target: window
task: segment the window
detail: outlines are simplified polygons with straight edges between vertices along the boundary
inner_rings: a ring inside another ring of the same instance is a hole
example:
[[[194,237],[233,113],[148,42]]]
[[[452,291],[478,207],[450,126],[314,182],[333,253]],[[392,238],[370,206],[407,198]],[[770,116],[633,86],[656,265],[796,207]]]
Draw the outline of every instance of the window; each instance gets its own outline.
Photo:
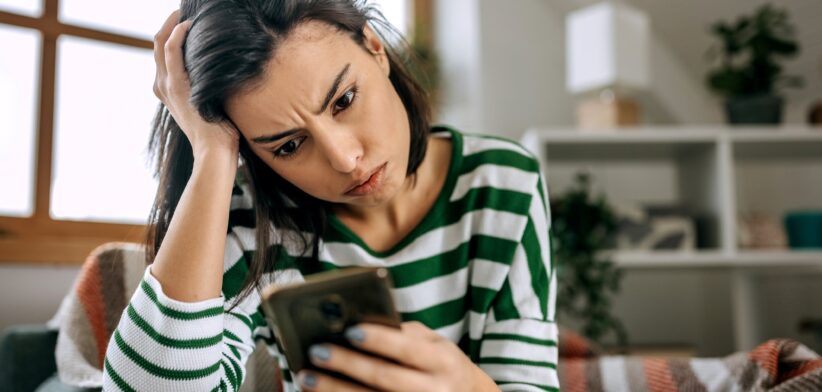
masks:
[[[31,29],[0,25],[0,53],[16,53],[18,56],[0,56],[0,95],[0,173],[5,191],[0,192],[0,214],[12,216],[27,217],[32,215],[34,207],[34,181],[35,114],[36,100],[35,89],[38,82],[37,75],[41,42],[39,31]]]

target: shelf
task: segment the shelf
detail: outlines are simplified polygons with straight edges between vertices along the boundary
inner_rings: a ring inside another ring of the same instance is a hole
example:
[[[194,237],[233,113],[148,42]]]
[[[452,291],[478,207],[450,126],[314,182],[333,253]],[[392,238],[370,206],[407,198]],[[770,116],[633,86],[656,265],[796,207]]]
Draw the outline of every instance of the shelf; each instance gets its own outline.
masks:
[[[768,267],[773,268],[796,267],[818,267],[822,270],[822,250],[799,251],[795,250],[747,250],[736,253],[728,253],[717,251],[611,251],[603,254],[612,256],[613,261],[618,267],[626,269],[711,268],[751,268]]]

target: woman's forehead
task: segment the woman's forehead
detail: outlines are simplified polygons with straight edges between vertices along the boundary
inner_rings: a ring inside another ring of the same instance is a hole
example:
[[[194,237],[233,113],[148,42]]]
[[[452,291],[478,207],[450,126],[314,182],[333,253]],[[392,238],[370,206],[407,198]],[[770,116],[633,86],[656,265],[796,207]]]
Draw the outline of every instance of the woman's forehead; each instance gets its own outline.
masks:
[[[229,112],[246,117],[267,117],[261,121],[284,122],[277,108],[287,109],[296,106],[314,109],[323,103],[329,88],[333,85],[343,69],[348,68],[345,74],[349,75],[362,68],[363,62],[368,59],[366,52],[347,35],[324,23],[318,22],[306,22],[296,27],[278,46],[272,59],[267,65],[263,77],[252,89],[233,98],[227,103]]]

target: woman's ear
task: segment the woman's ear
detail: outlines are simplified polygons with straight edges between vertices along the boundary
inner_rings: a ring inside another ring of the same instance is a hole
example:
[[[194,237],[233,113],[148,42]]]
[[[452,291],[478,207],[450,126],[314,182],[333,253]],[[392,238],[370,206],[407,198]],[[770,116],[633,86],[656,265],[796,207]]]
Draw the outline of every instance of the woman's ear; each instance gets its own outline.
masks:
[[[385,50],[385,46],[375,32],[370,27],[366,25],[363,32],[364,34],[364,44],[366,49],[371,53],[386,76],[390,75],[390,65]]]

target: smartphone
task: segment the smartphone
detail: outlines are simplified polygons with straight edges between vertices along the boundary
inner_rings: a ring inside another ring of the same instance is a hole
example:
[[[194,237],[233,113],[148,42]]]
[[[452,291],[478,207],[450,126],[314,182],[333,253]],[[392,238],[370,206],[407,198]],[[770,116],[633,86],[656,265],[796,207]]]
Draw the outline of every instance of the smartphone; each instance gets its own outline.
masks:
[[[349,327],[359,323],[375,323],[400,329],[401,320],[395,308],[391,293],[393,285],[387,268],[350,267],[343,269],[330,271],[309,275],[304,282],[283,285],[274,283],[265,288],[262,294],[262,309],[282,348],[291,370],[296,373],[305,368],[325,372],[343,380],[352,381],[347,377],[317,368],[309,361],[308,350],[312,345],[320,343],[331,343],[359,351],[348,342],[343,333]]]

